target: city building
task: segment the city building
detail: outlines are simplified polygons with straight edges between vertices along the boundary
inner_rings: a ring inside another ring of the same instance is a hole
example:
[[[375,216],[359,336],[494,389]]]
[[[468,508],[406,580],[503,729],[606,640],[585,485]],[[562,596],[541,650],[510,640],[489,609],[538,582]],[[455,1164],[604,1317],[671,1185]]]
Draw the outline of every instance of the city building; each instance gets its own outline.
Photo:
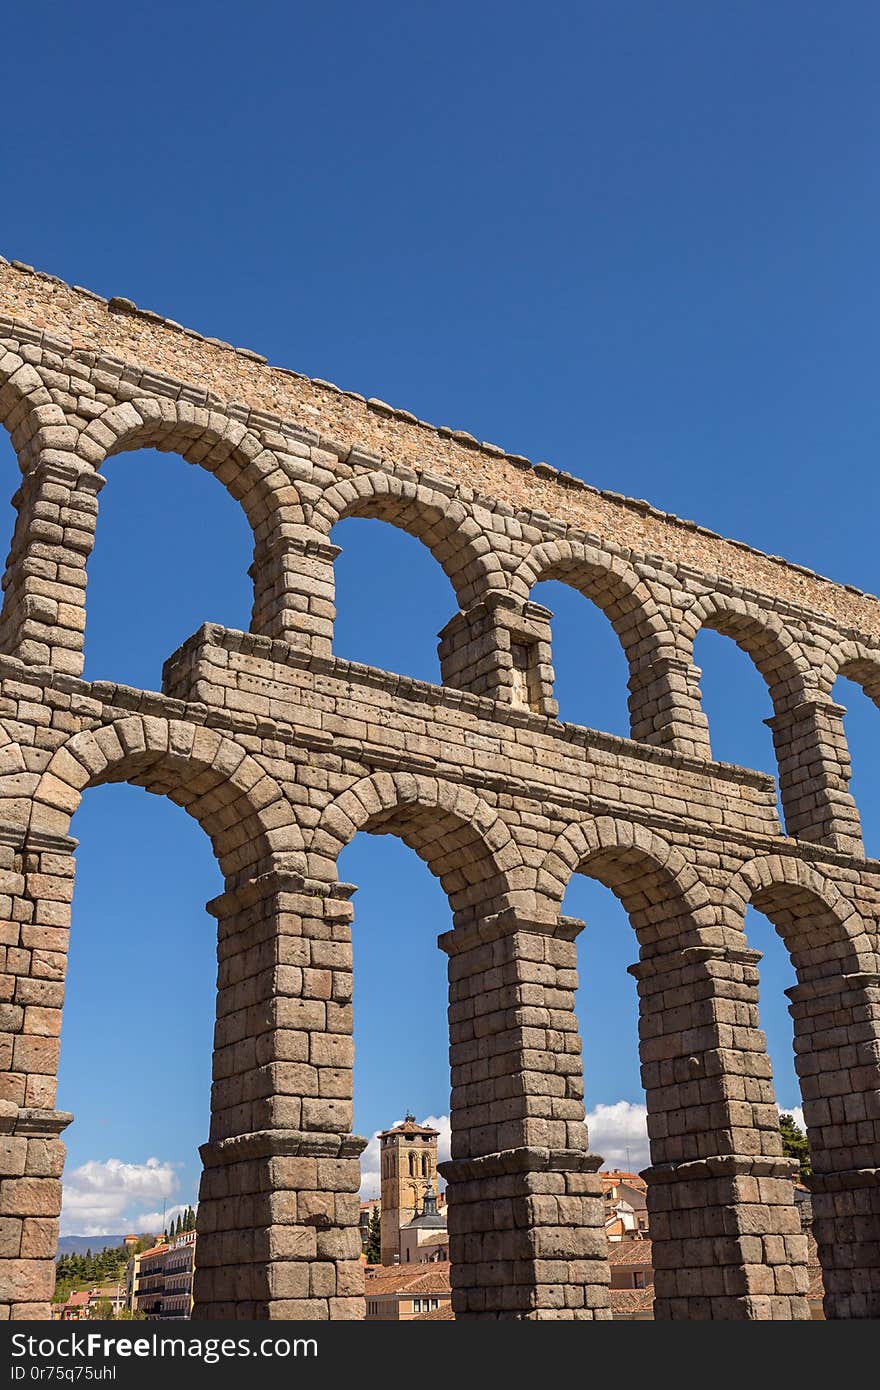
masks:
[[[612,1290],[636,1290],[651,1289],[654,1282],[654,1273],[652,1259],[652,1244],[651,1240],[636,1237],[622,1240],[610,1244],[608,1254]]]
[[[401,1228],[399,1234],[400,1264],[449,1262],[449,1241],[446,1214],[438,1209],[437,1196],[432,1190],[424,1195],[422,1210]]]
[[[165,1259],[170,1245],[161,1241],[134,1259],[138,1261],[137,1275],[134,1285],[134,1311],[143,1312],[147,1318],[160,1318],[162,1314],[162,1306],[165,1284]]]
[[[605,1212],[605,1232],[610,1243],[648,1232],[647,1187],[645,1180],[635,1173],[619,1170],[606,1170],[598,1173],[602,1184]]]
[[[164,1286],[161,1307],[161,1316],[165,1318],[188,1319],[191,1314],[193,1299],[193,1282],[195,1267],[196,1231],[188,1231],[177,1235],[169,1244],[164,1263]]]
[[[450,1264],[446,1261],[413,1267],[397,1265],[391,1267],[377,1266],[366,1269],[365,1281],[366,1321],[407,1321],[431,1314],[440,1316],[441,1310],[448,1309],[451,1314]]]
[[[89,1291],[86,1306],[86,1316],[90,1318],[100,1317],[103,1310],[98,1305],[109,1303],[112,1317],[116,1316],[126,1304],[126,1293],[122,1284],[118,1282],[111,1285],[93,1289]]]
[[[373,1211],[377,1209],[381,1210],[381,1202],[379,1198],[373,1198],[360,1202],[359,1217],[359,1228],[362,1252],[366,1252],[369,1239],[370,1225]]]
[[[65,1321],[83,1320],[87,1315],[87,1308],[89,1297],[89,1290],[79,1290],[71,1293],[61,1310],[60,1320]]]
[[[390,1266],[401,1259],[400,1230],[422,1210],[425,1194],[435,1192],[437,1181],[437,1144],[439,1132],[433,1128],[418,1125],[413,1114],[407,1114],[403,1123],[380,1134],[381,1184],[381,1264]]]

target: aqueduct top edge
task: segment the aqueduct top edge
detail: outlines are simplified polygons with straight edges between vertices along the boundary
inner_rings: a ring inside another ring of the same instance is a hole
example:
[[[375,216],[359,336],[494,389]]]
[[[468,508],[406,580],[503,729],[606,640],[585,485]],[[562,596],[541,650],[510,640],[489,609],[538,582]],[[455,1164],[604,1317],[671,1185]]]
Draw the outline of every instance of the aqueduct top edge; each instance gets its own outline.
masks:
[[[803,608],[819,610],[836,622],[866,635],[880,636],[880,601],[877,597],[668,513],[644,501],[597,489],[577,477],[479,440],[464,431],[428,424],[409,412],[282,367],[272,366],[259,354],[201,334],[123,298],[108,299],[20,263],[0,258],[1,334],[15,328],[18,337],[50,338],[73,355],[94,354],[105,362],[139,363],[169,383],[194,383],[211,403],[245,402],[268,429],[294,418],[314,431],[328,447],[360,448],[422,472],[426,467],[518,511],[533,511],[552,523],[593,532],[609,542],[695,569]]]

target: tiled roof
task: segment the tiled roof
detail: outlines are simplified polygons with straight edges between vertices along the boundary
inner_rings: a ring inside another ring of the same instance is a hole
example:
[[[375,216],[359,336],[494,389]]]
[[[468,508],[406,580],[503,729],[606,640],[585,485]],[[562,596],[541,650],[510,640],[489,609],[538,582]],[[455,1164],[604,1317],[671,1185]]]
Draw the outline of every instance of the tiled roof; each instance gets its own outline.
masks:
[[[653,1310],[654,1297],[653,1289],[610,1289],[610,1298],[612,1314],[617,1317],[638,1312],[649,1312]]]
[[[420,1296],[426,1294],[450,1293],[450,1264],[447,1260],[411,1266],[374,1267],[374,1271],[367,1270],[365,1278],[365,1296],[370,1297],[389,1295]]]
[[[645,1180],[639,1175],[625,1170],[601,1170],[597,1173],[604,1186],[623,1184],[633,1186],[645,1191],[647,1187]]]
[[[439,1131],[429,1127],[418,1125],[413,1118],[408,1116],[405,1121],[391,1129],[380,1133],[381,1138],[396,1134],[418,1134],[435,1136],[439,1136]]]
[[[608,1252],[609,1264],[618,1266],[651,1267],[652,1263],[652,1244],[651,1239],[625,1239],[609,1243]]]

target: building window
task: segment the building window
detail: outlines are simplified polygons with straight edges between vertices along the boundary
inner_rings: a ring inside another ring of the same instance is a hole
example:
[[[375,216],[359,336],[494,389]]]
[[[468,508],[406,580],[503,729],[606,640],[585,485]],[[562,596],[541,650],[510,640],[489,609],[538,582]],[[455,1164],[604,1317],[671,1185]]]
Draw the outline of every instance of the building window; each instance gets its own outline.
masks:
[[[633,1272],[633,1289],[645,1289],[645,1276],[644,1272],[638,1271]]]

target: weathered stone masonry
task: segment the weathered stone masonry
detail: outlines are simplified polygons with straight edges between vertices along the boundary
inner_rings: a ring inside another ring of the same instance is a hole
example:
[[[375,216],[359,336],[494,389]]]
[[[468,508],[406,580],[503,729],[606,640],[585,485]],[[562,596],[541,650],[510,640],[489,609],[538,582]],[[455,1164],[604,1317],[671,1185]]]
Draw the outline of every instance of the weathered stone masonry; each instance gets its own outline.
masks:
[[[226,885],[209,909],[218,922],[218,994],[211,1132],[203,1150],[196,1316],[358,1318],[364,1313],[358,1232],[359,1140],[352,1128],[351,889],[337,880],[337,855],[359,830],[398,835],[427,862],[448,895],[452,924],[439,943],[449,957],[453,1156],[447,1165],[455,1311],[460,1318],[608,1318],[608,1278],[596,1157],[588,1151],[574,996],[578,923],[560,913],[572,873],[596,876],[622,899],[639,942],[640,1050],[651,1134],[650,1203],[658,1318],[804,1319],[805,1250],[780,1143],[770,1069],[757,1018],[758,959],[742,932],[749,902],[773,920],[798,971],[790,1008],[814,1168],[814,1208],[830,1318],[880,1316],[880,961],[880,865],[864,857],[840,709],[829,692],[842,671],[880,702],[880,601],[686,522],[385,405],[281,369],[120,300],[107,301],[16,264],[0,264],[0,413],[22,468],[0,628],[0,910],[2,914],[0,1304],[7,1317],[46,1317],[53,1279],[65,1127],[72,1117],[53,1108],[75,861],[69,823],[86,787],[113,780],[133,782],[182,804],[210,836]],[[100,486],[115,454],[149,445],[208,469],[242,506],[254,532],[252,631],[203,627],[166,663],[162,694],[82,679],[87,564],[97,531]],[[441,687],[348,663],[333,656],[335,522],[348,515],[379,517],[421,538],[450,578],[459,605],[440,637]],[[629,661],[630,740],[557,722],[548,611],[529,600],[534,583],[554,576],[578,588],[608,615]],[[772,779],[712,761],[692,643],[703,625],[727,634],[749,653],[769,685],[785,827],[779,825]]]

